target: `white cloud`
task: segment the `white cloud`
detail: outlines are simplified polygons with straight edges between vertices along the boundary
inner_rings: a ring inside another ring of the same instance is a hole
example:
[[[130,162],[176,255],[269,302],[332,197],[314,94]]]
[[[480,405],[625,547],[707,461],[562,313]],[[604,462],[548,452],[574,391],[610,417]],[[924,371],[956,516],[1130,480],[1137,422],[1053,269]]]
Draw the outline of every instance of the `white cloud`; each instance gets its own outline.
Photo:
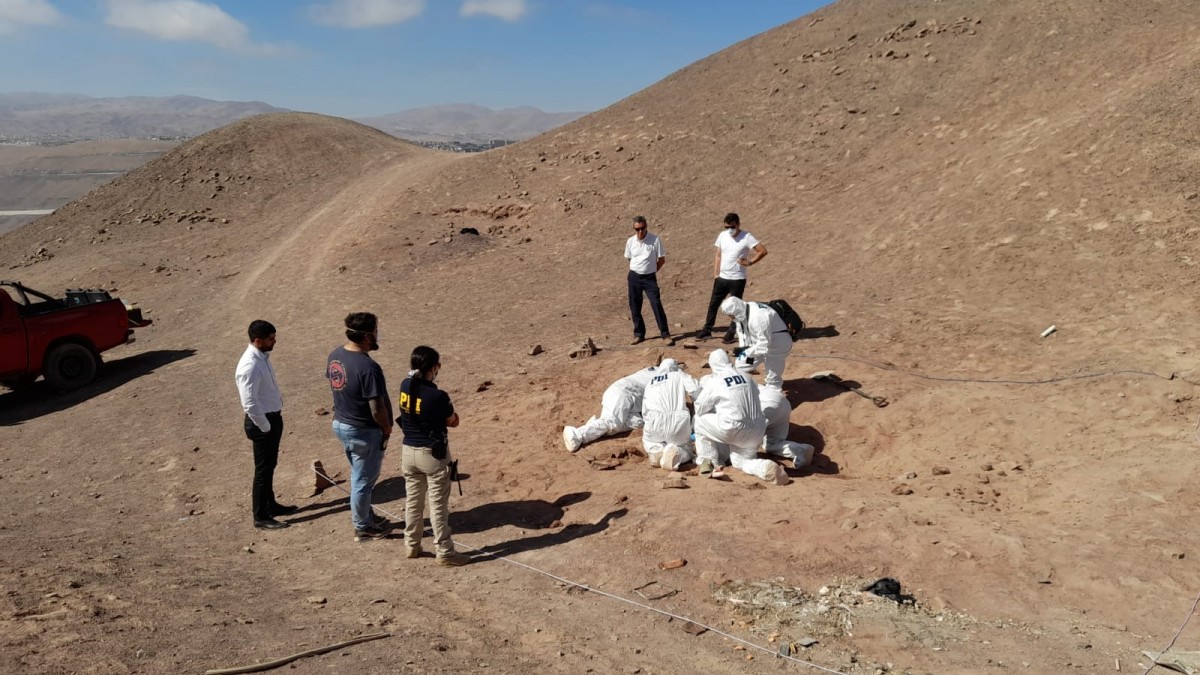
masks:
[[[250,42],[248,27],[222,10],[218,5],[191,0],[107,0],[108,11],[105,21],[108,25],[142,33],[164,41],[203,42],[228,50],[269,54],[278,52],[279,48],[268,45],[260,45]]]
[[[400,23],[419,16],[425,9],[425,0],[330,0],[309,7],[309,16],[318,23],[349,28],[366,28]]]
[[[527,12],[528,8],[526,0],[465,0],[461,6],[460,15],[464,17],[485,16],[490,16],[502,19],[510,22],[514,22],[521,18]]]
[[[45,0],[0,0],[0,34],[15,32],[18,26],[25,25],[47,25],[55,23],[62,17],[55,7]]]

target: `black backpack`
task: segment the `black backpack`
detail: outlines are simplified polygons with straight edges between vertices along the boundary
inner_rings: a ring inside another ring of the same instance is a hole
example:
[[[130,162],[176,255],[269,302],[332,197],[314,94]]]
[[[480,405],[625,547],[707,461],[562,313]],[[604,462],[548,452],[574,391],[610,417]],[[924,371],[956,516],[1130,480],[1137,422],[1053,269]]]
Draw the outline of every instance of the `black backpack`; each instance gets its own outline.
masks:
[[[776,299],[764,303],[773,309],[780,317],[784,322],[793,341],[797,341],[800,337],[806,325],[798,314],[789,304],[785,299]]]

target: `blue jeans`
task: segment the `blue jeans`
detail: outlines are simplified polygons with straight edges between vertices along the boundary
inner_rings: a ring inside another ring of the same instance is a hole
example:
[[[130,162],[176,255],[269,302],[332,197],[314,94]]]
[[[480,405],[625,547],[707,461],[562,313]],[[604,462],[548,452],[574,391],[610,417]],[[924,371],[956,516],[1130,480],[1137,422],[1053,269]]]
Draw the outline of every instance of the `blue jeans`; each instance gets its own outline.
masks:
[[[350,500],[352,520],[356,530],[367,529],[372,523],[372,493],[380,473],[384,454],[382,429],[376,428],[362,428],[343,423],[335,419],[332,423],[332,431],[342,444],[351,467],[351,496]]]

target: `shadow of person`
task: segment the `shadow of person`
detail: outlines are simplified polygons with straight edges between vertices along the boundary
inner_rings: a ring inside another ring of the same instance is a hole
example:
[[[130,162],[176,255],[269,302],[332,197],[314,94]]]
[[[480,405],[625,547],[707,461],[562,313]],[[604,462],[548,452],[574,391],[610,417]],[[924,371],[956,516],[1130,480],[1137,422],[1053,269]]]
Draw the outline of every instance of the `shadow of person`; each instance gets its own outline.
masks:
[[[465,511],[452,512],[449,517],[451,529],[454,533],[476,533],[503,526],[510,525],[524,529],[544,529],[561,520],[567,507],[590,498],[591,492],[568,493],[552,502],[541,500],[521,500],[484,504]]]
[[[824,454],[825,442],[822,432],[813,427],[804,425],[790,424],[789,439],[812,445],[815,449],[812,461],[808,466],[793,471],[789,471],[789,475],[796,477],[802,477],[812,475],[836,475],[840,473],[840,468],[836,461]]]
[[[0,395],[0,426],[12,426],[70,408],[97,396],[108,392],[164,366],[190,357],[197,353],[195,349],[154,350],[102,363],[96,378],[92,383],[70,392],[59,392],[44,381],[39,381],[27,387]]]
[[[787,379],[783,384],[783,391],[793,409],[804,403],[812,403],[819,402],[833,398],[845,392],[839,387],[831,383],[807,378]]]
[[[531,537],[518,538],[480,548],[472,562],[482,562],[490,556],[506,556],[566,543],[584,537],[596,534],[608,528],[612,520],[622,517],[628,513],[628,509],[622,508],[605,514],[597,523],[585,524],[571,524],[556,531]]]
[[[834,325],[829,325],[820,327],[812,326],[805,327],[798,335],[796,339],[799,340],[835,337],[840,334]]]
[[[350,510],[349,497],[337,497],[321,503],[311,503],[300,507],[296,514],[279,518],[291,524],[296,524],[316,520],[331,515]]]
[[[375,486],[372,493],[372,503],[386,503],[406,498],[406,482],[403,476],[393,476],[378,482]]]

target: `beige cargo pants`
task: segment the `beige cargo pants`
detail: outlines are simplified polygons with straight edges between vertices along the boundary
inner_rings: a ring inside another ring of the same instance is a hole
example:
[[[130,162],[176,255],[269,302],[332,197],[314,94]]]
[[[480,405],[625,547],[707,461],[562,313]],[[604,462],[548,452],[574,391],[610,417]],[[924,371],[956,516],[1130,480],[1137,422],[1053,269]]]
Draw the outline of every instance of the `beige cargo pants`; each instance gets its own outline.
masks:
[[[430,448],[402,445],[402,471],[406,485],[405,528],[405,546],[410,551],[419,550],[421,546],[425,505],[428,498],[435,553],[440,558],[452,554],[454,550],[448,518],[451,486],[448,463],[451,458],[448,454],[444,460],[438,460],[433,457]]]

